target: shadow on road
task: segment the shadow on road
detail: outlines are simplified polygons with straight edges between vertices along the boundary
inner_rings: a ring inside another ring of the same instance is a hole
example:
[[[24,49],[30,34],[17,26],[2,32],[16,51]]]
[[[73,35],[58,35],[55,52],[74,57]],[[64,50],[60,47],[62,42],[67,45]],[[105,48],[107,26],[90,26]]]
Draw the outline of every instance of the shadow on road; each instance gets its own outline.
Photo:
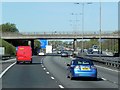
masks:
[[[79,81],[105,81],[101,78],[93,79],[94,78],[90,78],[78,77],[80,78],[75,78],[72,80]]]
[[[43,64],[41,62],[37,63],[39,62],[35,63],[20,63],[16,65],[37,65],[40,64],[38,65]]]

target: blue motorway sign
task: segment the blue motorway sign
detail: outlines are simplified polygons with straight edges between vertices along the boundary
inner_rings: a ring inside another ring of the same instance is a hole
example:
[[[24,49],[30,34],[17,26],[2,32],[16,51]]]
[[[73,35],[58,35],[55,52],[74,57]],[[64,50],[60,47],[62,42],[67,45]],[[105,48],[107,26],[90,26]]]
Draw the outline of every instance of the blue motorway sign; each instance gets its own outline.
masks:
[[[43,49],[47,47],[45,46],[48,45],[48,41],[44,39],[45,40],[41,39],[43,40],[40,40],[41,45],[41,49],[42,47]]]

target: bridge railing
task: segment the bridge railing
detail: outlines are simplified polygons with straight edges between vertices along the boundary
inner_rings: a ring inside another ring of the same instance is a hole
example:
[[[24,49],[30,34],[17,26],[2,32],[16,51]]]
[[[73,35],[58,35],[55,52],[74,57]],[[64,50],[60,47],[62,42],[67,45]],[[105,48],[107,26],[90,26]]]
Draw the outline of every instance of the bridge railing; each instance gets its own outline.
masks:
[[[83,34],[79,32],[27,32],[13,33],[14,32],[11,33],[5,32],[0,35],[5,36],[33,36],[46,35],[50,35],[48,36],[52,35],[50,36],[55,35],[62,35],[62,36],[66,35],[70,35],[73,36],[71,35],[82,36],[97,36],[95,35],[99,36],[99,32],[86,32]],[[119,33],[107,32],[103,32],[102,31],[101,36],[118,36]]]

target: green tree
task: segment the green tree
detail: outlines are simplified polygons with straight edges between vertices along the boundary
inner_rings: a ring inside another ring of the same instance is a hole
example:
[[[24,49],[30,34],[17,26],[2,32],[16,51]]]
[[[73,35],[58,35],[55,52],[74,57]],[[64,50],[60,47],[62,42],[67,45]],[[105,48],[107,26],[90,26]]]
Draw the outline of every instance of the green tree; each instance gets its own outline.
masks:
[[[15,55],[16,50],[14,46],[13,45],[12,40],[10,41],[11,43],[8,42],[2,39],[0,39],[0,45],[1,47],[5,47],[5,54]],[[11,32],[14,33],[12,32],[18,33],[19,32],[15,24],[10,23],[6,23],[1,25],[0,26],[0,33],[3,32]],[[15,44],[17,41],[15,42],[14,40]]]
[[[34,54],[37,55],[39,49],[40,50],[41,49],[40,45],[41,45],[39,40],[35,40],[34,43]]]
[[[10,23],[6,23],[1,25],[0,26],[0,31],[5,32],[19,32],[15,24]]]
[[[7,23],[0,25],[0,32],[8,32],[15,33],[19,33],[19,31],[16,26],[15,24],[11,23]],[[15,46],[23,45],[27,45],[27,41],[25,40],[4,40]]]
[[[54,40],[55,41],[49,41],[48,44],[53,46],[53,48],[58,48],[59,45],[62,45],[63,42],[62,41],[58,41]]]
[[[34,48],[40,48],[40,44],[41,45],[39,40],[35,40],[34,43]]]

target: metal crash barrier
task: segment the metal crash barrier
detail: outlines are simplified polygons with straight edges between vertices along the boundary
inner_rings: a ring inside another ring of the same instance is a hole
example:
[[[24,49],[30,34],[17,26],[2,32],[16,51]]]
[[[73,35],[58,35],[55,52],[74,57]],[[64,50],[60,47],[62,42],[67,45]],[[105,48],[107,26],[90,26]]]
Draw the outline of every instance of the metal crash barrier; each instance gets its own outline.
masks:
[[[0,56],[2,60],[6,60],[11,59],[11,55],[7,54],[9,55],[4,55]]]
[[[110,67],[113,67],[119,69],[120,67],[120,58],[112,59],[106,59],[108,58],[104,59],[99,57],[82,57],[84,58],[92,60],[92,61],[101,63],[106,65]],[[79,57],[78,56],[78,58],[79,58]],[[113,56],[113,58],[114,58],[114,57]]]

